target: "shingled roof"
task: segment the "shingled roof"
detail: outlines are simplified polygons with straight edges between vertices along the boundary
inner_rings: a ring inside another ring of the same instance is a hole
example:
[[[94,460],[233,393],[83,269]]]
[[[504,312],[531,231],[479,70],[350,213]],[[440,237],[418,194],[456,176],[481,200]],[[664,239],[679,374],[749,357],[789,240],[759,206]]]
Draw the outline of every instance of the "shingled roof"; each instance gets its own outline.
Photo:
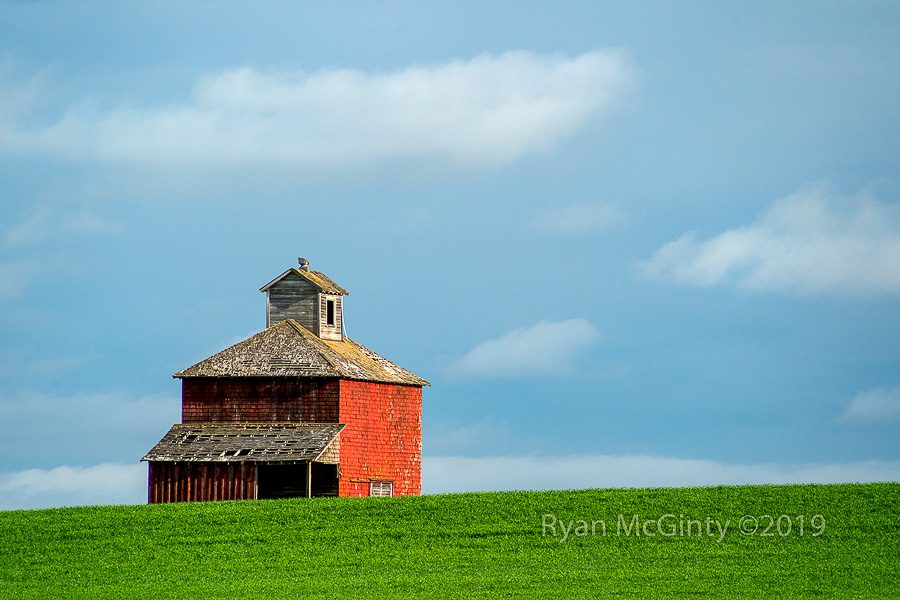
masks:
[[[323,340],[292,319],[287,319],[186,369],[175,374],[175,378],[200,377],[329,377],[418,386],[431,385],[427,381],[402,368],[365,347],[346,337],[339,341]]]
[[[317,461],[344,428],[343,424],[284,423],[276,424],[223,423],[204,423],[200,424],[177,424],[143,457],[142,461],[277,462]]]
[[[331,294],[348,295],[350,293],[327,276],[318,271],[295,268],[290,268],[277,277],[262,287],[260,291],[264,292],[288,275],[293,273],[308,280],[318,287],[323,292]]]

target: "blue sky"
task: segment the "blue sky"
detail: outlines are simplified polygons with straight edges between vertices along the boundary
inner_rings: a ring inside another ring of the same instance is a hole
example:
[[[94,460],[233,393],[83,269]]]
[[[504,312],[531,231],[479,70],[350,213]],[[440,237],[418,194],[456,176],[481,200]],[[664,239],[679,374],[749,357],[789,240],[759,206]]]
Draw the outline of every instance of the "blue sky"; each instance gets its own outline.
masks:
[[[340,7],[286,3],[12,3],[0,10],[0,508],[143,501],[146,467],[136,462],[179,417],[179,384],[169,375],[263,328],[265,303],[259,287],[304,256],[351,292],[346,305],[347,334],[432,382],[424,401],[425,491],[484,489],[899,479],[900,470],[900,8],[888,2],[752,3],[347,3]]]

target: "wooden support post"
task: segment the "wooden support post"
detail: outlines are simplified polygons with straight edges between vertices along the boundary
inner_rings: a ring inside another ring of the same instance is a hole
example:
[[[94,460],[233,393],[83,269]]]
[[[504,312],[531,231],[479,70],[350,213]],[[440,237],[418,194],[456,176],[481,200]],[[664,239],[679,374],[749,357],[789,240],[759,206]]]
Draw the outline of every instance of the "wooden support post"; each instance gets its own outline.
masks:
[[[311,481],[312,469],[312,461],[308,461],[307,484],[307,494],[308,498],[312,498],[312,485]]]

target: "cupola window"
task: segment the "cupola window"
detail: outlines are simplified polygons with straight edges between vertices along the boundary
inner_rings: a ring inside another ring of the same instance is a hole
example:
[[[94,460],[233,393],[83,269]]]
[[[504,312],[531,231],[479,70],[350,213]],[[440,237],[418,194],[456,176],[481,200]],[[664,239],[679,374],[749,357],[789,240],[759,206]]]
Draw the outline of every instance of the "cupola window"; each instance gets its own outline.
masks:
[[[331,326],[335,325],[335,300],[327,300],[326,307],[326,325]]]

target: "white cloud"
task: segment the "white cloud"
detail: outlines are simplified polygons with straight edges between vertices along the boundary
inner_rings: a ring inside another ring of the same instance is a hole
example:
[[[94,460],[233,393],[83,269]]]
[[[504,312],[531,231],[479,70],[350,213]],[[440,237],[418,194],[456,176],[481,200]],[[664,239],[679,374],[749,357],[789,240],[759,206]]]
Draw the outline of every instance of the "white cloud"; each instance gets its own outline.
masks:
[[[59,121],[43,128],[6,125],[5,150],[16,152],[50,152],[78,160],[96,158],[119,161],[162,162],[260,162],[313,167],[362,164],[378,160],[414,157],[437,158],[456,163],[497,165],[513,161],[525,154],[544,151],[622,103],[635,77],[625,55],[614,51],[595,51],[572,57],[512,52],[382,73],[330,68],[313,72],[264,72],[248,67],[206,76],[196,84],[189,101],[181,104],[140,108],[125,106],[102,112],[94,101],[71,107]]]
[[[651,260],[640,266],[646,275],[698,286],[711,286],[728,282],[753,290],[787,290],[807,294],[844,293],[867,294],[900,294],[900,205],[880,203],[863,192],[848,198],[839,196],[822,184],[779,200],[753,224],[724,232],[706,241],[697,241],[694,233],[689,233],[659,249]]]
[[[891,388],[876,388],[861,392],[855,397],[839,418],[840,422],[851,424],[857,423],[862,424],[883,424],[900,421],[900,386]]]
[[[879,460],[813,464],[764,463],[754,464],[730,464],[713,461],[645,455],[573,455],[569,456],[506,456],[492,457],[426,456],[423,461],[423,489],[425,493],[478,491],[527,490],[636,487],[677,487],[735,484],[825,483],[850,482],[900,481],[900,462]]]
[[[582,235],[602,230],[612,225],[624,221],[624,216],[616,208],[604,203],[586,203],[571,205],[546,211],[538,216],[532,223],[532,227],[538,231],[546,234],[555,235],[571,236]]]
[[[529,327],[512,330],[499,338],[482,342],[449,367],[448,374],[454,378],[461,378],[564,375],[573,372],[577,361],[586,349],[599,340],[599,333],[591,323],[584,319],[579,318],[556,322],[543,321]]]
[[[62,466],[50,469],[32,469],[0,475],[0,510],[84,505],[135,504],[147,502],[147,464],[123,464],[105,463],[87,467],[74,466]]]

